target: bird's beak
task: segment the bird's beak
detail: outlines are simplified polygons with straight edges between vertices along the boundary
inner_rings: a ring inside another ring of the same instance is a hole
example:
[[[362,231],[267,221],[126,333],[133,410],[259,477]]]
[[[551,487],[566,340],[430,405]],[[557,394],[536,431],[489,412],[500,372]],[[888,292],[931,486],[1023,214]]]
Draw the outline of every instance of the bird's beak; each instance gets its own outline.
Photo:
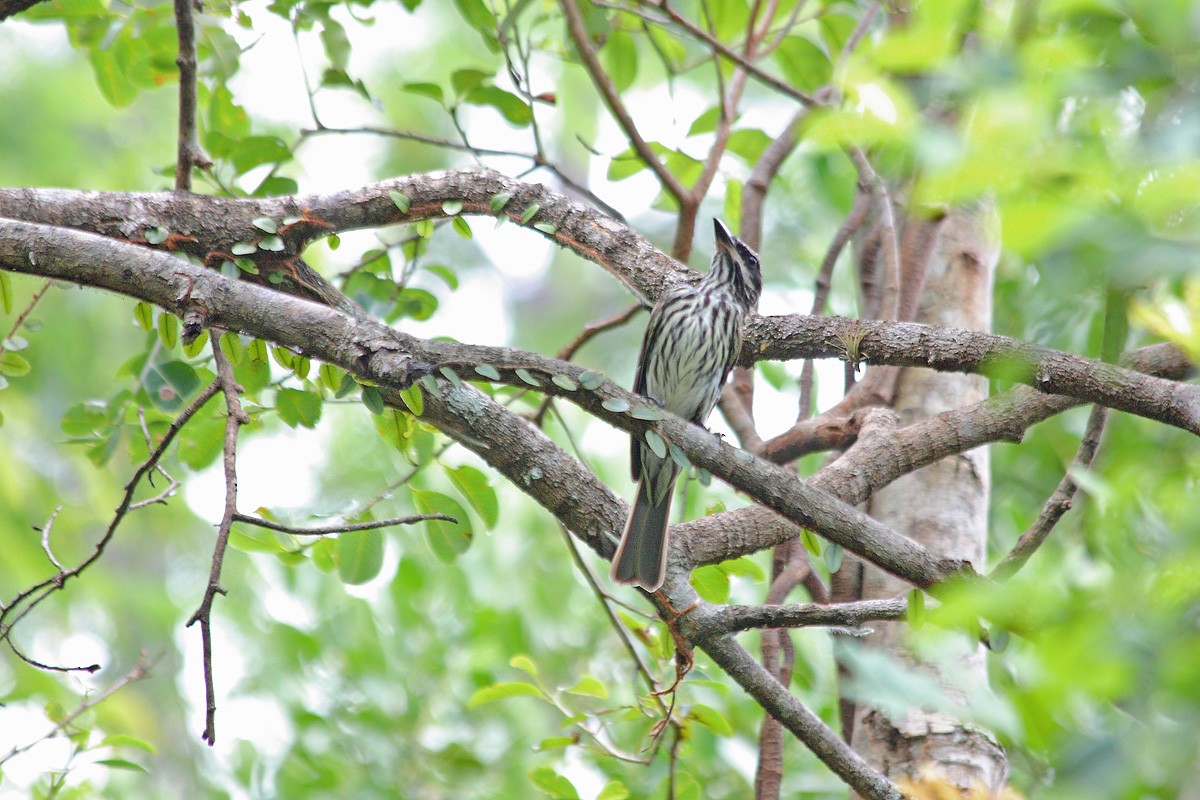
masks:
[[[722,249],[732,254],[735,252],[734,241],[733,237],[723,223],[718,218],[713,218],[716,244],[718,250]]]

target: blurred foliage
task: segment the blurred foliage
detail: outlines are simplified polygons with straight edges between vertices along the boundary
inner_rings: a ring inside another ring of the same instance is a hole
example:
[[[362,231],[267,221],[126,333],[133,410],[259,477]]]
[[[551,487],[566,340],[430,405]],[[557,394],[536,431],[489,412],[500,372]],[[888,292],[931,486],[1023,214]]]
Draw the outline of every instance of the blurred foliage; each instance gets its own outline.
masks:
[[[65,733],[3,763],[0,797],[166,797],[186,785],[192,797],[666,797],[674,730],[657,743],[649,735],[659,713],[550,517],[419,419],[420,389],[405,397],[412,414],[384,408],[377,389],[271,344],[226,333],[218,342],[246,390],[241,469],[245,512],[301,526],[444,510],[461,521],[321,538],[236,526],[216,608],[217,747],[202,745],[198,635],[184,626],[203,594],[220,495],[223,403],[214,399],[186,426],[162,466],[185,484],[182,495],[131,513],[101,560],[16,627],[14,641],[37,660],[104,667],[98,674],[40,672],[11,657],[0,662],[0,756],[39,737],[148,658],[150,673],[69,722]],[[808,309],[813,267],[853,201],[855,174],[843,146],[864,146],[888,178],[912,175],[912,203],[932,207],[994,198],[1006,246],[994,297],[998,332],[1098,356],[1106,295],[1114,285],[1130,295],[1131,346],[1165,337],[1196,355],[1200,156],[1199,5],[1191,0],[887,3],[907,23],[874,27],[851,54],[842,50],[869,4],[839,0],[782,1],[775,23],[795,22],[763,67],[804,92],[830,84],[843,100],[808,115],[766,202],[763,254],[771,313]],[[234,197],[349,187],[352,182],[475,162],[517,173],[547,162],[614,205],[663,248],[673,238],[671,204],[605,115],[553,2],[207,2],[198,17],[200,140],[214,164],[197,188]],[[944,590],[914,640],[934,659],[947,638],[989,634],[992,687],[966,687],[971,704],[956,703],[895,664],[842,648],[852,692],[880,703],[921,701],[992,728],[1010,750],[1014,785],[1030,798],[1180,797],[1200,785],[1200,470],[1189,435],[1113,414],[1100,458],[1079,480],[1084,493],[1044,549],[1006,586]],[[182,345],[178,320],[151,307],[0,274],[0,601],[53,574],[39,531],[60,505],[49,539],[55,557],[71,565],[89,555],[137,463],[214,373],[209,344]],[[0,26],[0,104],[1,184],[126,190],[169,188],[174,146],[175,32],[170,4],[47,0]],[[616,281],[526,232],[447,209],[453,220],[325,239],[305,254],[373,314],[414,332],[557,353],[586,323],[616,314],[632,301]],[[663,164],[689,186],[714,142],[717,85],[709,49],[647,6],[581,3],[593,45]],[[676,798],[747,797],[761,711],[702,657],[681,691]],[[993,447],[992,556],[1002,555],[1032,520],[1072,459],[1086,413],[1078,410],[1037,426],[1022,444]],[[702,214],[737,218],[736,196],[758,157],[792,114],[791,103],[753,80]],[[619,490],[628,489],[623,438],[566,406],[547,416],[547,432]],[[834,647],[824,631],[798,632],[794,691],[832,725],[838,718]],[[693,584],[712,602],[762,599],[763,555],[697,571]],[[577,361],[628,383],[641,326],[638,319],[581,349]],[[785,797],[844,798],[846,790],[804,749],[788,741]],[[671,676],[669,635],[634,612],[618,612],[629,635],[659,677]],[[679,512],[693,517],[745,502],[725,488],[692,479]],[[716,37],[735,47],[746,28],[749,0],[707,2]],[[763,365],[759,401],[794,408],[794,365]],[[224,269],[249,271],[281,221],[263,220],[264,237]],[[806,540],[821,572],[839,569],[841,549]],[[846,270],[835,276],[834,312],[855,313]],[[536,399],[500,388],[496,398],[531,412]],[[689,20],[706,19],[698,1],[671,4]],[[152,498],[169,485],[161,474],[136,499]]]

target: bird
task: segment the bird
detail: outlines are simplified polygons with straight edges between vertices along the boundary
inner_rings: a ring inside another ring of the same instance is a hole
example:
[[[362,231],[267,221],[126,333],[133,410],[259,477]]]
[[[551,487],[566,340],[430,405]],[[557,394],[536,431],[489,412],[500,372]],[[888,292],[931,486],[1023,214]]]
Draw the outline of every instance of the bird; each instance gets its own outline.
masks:
[[[632,390],[669,412],[703,427],[716,402],[740,350],[744,319],[756,307],[763,286],[758,254],[731,233],[719,219],[713,219],[716,247],[709,272],[698,284],[681,286],[662,294],[652,310],[642,343]],[[631,442],[631,474],[637,485],[636,498],[613,559],[610,577],[616,583],[639,585],[648,592],[657,592],[665,578],[668,519],[673,491],[681,467],[668,455],[660,458],[635,434]]]

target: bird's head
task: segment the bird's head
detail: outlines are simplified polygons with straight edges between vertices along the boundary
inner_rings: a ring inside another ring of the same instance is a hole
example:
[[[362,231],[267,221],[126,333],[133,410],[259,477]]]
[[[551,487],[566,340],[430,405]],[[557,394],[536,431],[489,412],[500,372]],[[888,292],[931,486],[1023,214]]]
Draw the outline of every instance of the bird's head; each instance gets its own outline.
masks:
[[[710,273],[714,280],[726,285],[748,311],[756,306],[762,290],[762,278],[760,262],[756,253],[741,240],[733,236],[719,219],[714,218],[716,248]]]

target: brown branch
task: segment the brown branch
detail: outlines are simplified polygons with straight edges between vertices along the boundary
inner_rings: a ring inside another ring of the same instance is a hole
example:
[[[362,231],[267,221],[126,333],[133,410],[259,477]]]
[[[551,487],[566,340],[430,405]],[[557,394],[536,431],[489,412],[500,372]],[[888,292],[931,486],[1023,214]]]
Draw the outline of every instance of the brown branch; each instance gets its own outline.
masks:
[[[153,661],[147,661],[144,657],[134,668],[120,677],[108,688],[95,696],[86,698],[74,709],[60,719],[43,735],[27,744],[13,746],[10,751],[0,758],[0,767],[13,758],[30,750],[34,747],[63,733],[82,715],[92,708],[102,703],[126,686],[146,677],[153,665]]]
[[[1073,499],[1078,487],[1076,471],[1089,469],[1101,441],[1108,410],[1098,405],[1092,408],[1084,435],[1071,465],[1057,487],[1044,506],[1035,522],[1023,533],[1010,551],[992,571],[989,576],[992,580],[1005,581],[1012,577],[1044,542],[1062,517],[1073,506]]]
[[[698,26],[675,11],[666,0],[648,0],[647,4],[657,8],[667,14],[669,20],[691,36],[705,44],[714,52],[732,62],[764,85],[807,106],[821,105],[816,98],[765,72],[744,57]],[[666,21],[642,16],[649,22],[664,25]]]
[[[599,321],[585,325],[581,332],[574,340],[559,351],[557,358],[564,360],[570,360],[581,347],[599,334],[615,329],[623,325],[633,318],[644,307],[639,303],[635,303],[619,313]]]
[[[392,526],[413,524],[425,521],[438,520],[458,523],[457,518],[441,513],[411,515],[361,523],[350,523],[338,525],[308,528],[287,525],[260,518],[247,515],[235,511],[232,516],[232,521],[299,536],[320,536],[379,529]]]
[[[655,173],[664,189],[682,206],[689,197],[688,191],[679,180],[659,159],[639,132],[635,123],[625,107],[616,86],[603,68],[589,39],[579,7],[574,0],[561,0],[567,30],[590,78],[641,160]]]
[[[53,592],[63,589],[68,580],[78,576],[103,555],[117,528],[133,505],[133,496],[142,479],[152,471],[179,432],[219,389],[215,381],[203,389],[170,425],[158,445],[138,468],[125,486],[122,498],[104,533],[94,546],[93,552],[71,570],[60,570],[54,575],[18,593],[12,600],[0,607],[0,639],[9,639],[14,627],[35,607]],[[15,613],[10,622],[6,620]]]
[[[194,166],[210,166],[211,164],[199,148],[196,120],[197,86],[197,63],[193,4],[198,0],[173,0],[178,42],[178,55],[176,61],[179,71],[179,95],[178,142],[174,189],[180,192],[191,191],[191,173]]]
[[[12,16],[30,8],[44,0],[0,0],[0,22]]]
[[[877,490],[908,473],[946,457],[992,442],[1020,442],[1029,427],[1082,403],[1071,397],[1041,394],[1029,388],[1021,386],[982,401],[937,415],[897,430],[895,413],[881,407],[865,412],[855,446],[809,479],[813,485],[831,492],[843,501],[854,505],[864,502]],[[798,527],[759,506],[714,515],[675,526],[672,541],[681,551],[681,559],[692,567],[717,563],[768,548],[800,535]],[[1121,359],[1123,366],[1170,379],[1183,379],[1194,369],[1175,345],[1158,344],[1127,352]]]
[[[907,612],[907,597],[890,599],[869,600],[829,605],[809,603],[778,605],[728,605],[717,607],[703,621],[704,636],[719,636],[747,630],[822,626],[827,627],[858,628],[871,621],[896,620],[903,619]]]
[[[862,224],[870,208],[870,195],[860,190],[856,194],[854,203],[849,213],[835,234],[827,250],[815,283],[814,296],[810,314],[815,316],[824,314],[827,300],[832,284],[832,275],[841,253]],[[813,358],[805,359],[800,380],[800,390],[798,422],[807,419],[812,413],[813,401],[812,397],[814,374]]]
[[[219,345],[221,330],[213,327],[211,339],[212,350],[217,370],[217,380],[225,397],[227,412],[223,451],[223,468],[226,486],[224,510],[218,528],[208,582],[200,606],[188,621],[186,628],[199,622],[202,642],[203,666],[206,700],[206,725],[201,737],[211,747],[216,741],[215,720],[216,706],[212,664],[211,613],[215,595],[227,593],[220,583],[220,576],[237,502],[236,447],[239,427],[249,422],[249,417],[242,409],[239,397],[241,387],[236,384],[232,367]]]

